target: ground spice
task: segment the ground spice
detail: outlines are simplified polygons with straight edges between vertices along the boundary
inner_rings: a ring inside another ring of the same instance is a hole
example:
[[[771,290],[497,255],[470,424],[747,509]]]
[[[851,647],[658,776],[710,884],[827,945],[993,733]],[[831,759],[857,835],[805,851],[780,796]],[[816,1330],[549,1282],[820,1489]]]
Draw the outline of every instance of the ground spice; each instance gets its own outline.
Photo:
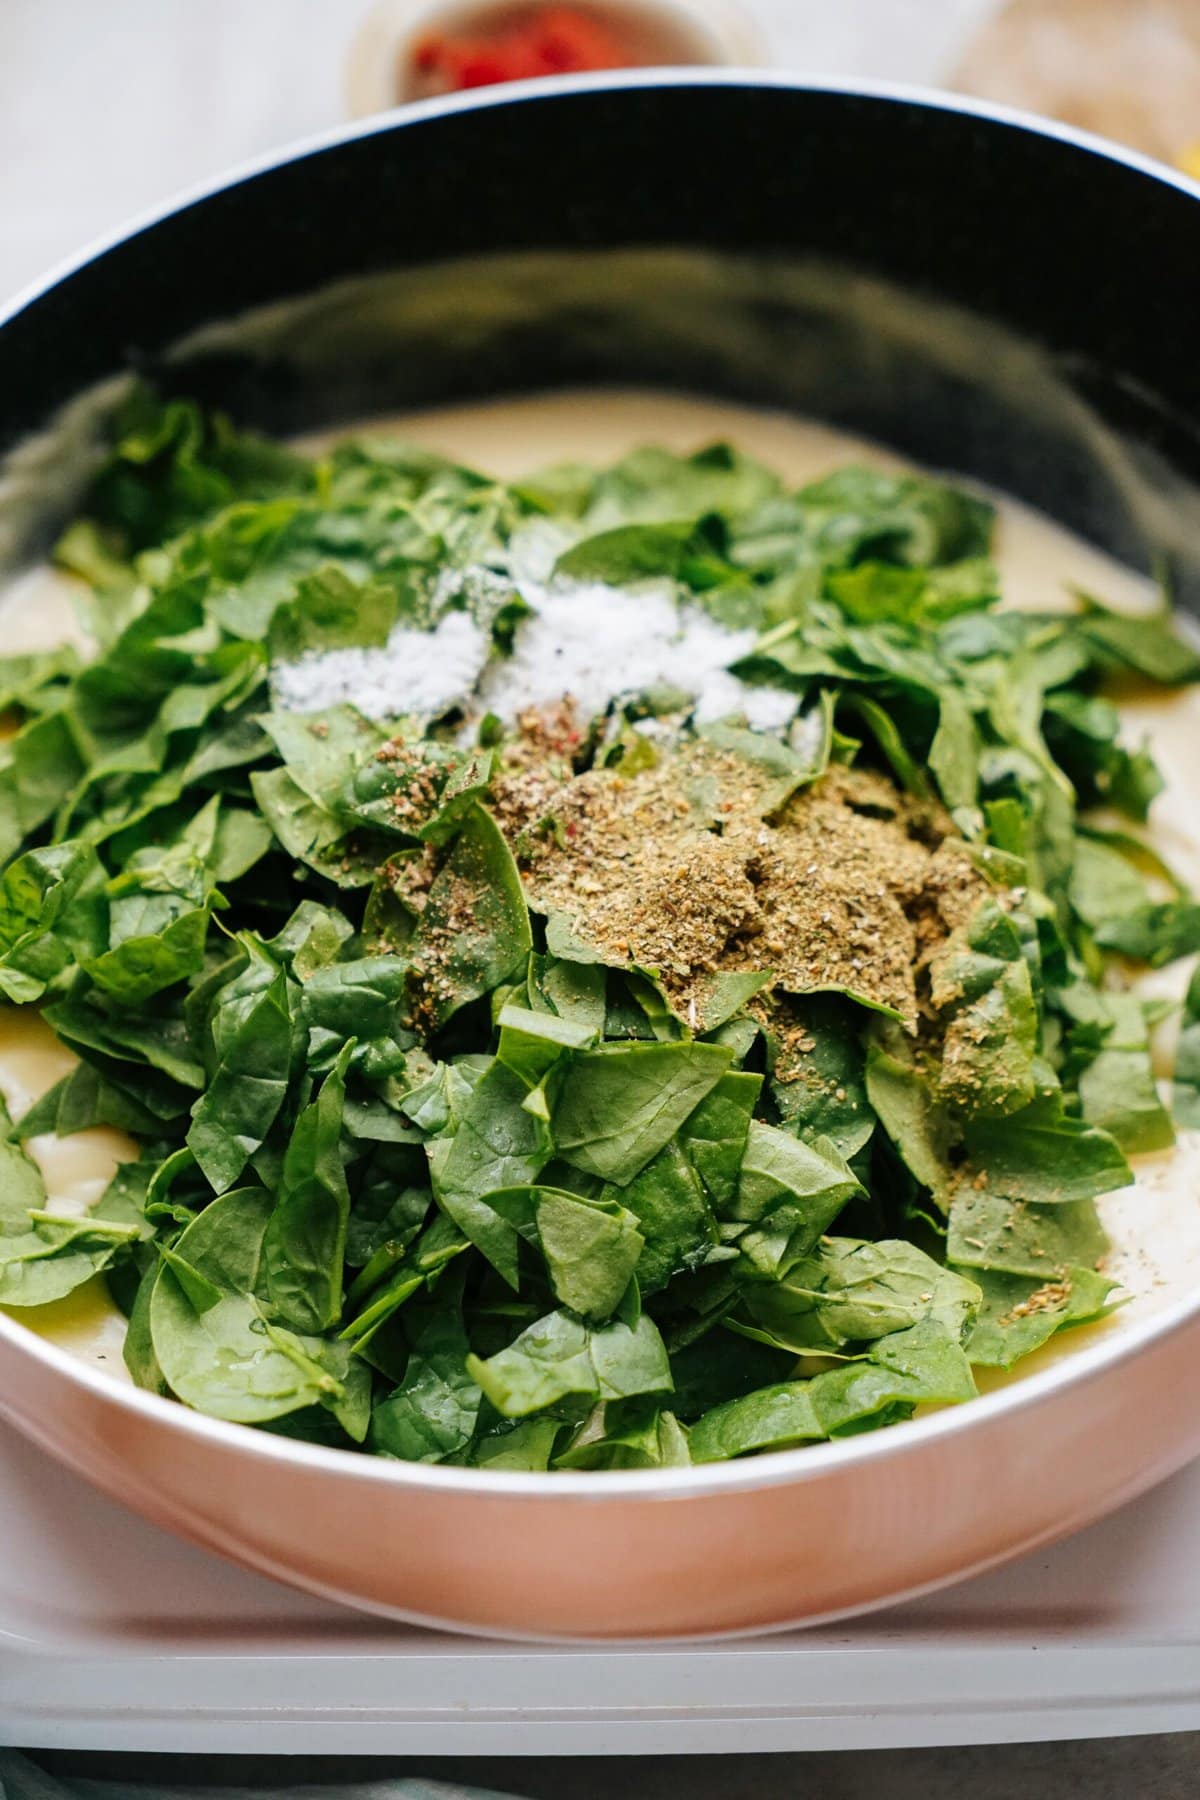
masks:
[[[679,1017],[695,1016],[715,975],[767,970],[790,993],[838,986],[898,1013],[911,1030],[918,1024],[918,971],[984,892],[984,884],[941,810],[903,795],[880,774],[837,766],[763,818],[773,776],[741,756],[695,739],[659,746],[653,764],[627,776],[619,767],[566,776],[539,760],[526,734],[526,747],[505,765],[493,797],[494,810],[516,854],[533,910],[566,915],[574,931],[608,963],[628,962],[656,972]]]
[[[1073,1286],[1068,1277],[1047,1282],[1028,1296],[1025,1300],[1013,1306],[1011,1310],[997,1321],[1002,1328],[1021,1319],[1043,1312],[1060,1310],[1069,1301]]]

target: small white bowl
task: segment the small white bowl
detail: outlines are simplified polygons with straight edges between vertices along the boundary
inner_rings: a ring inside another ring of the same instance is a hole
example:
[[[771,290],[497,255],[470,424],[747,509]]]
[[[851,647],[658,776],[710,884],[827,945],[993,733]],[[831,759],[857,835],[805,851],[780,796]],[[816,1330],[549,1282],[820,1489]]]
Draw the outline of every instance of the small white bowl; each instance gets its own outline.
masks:
[[[501,12],[511,7],[512,0],[497,0],[490,9],[484,0],[377,0],[353,39],[347,58],[344,87],[347,110],[351,118],[362,118],[400,106],[415,97],[402,91],[401,76],[410,44],[439,25],[473,21],[489,10]],[[690,46],[691,54],[675,60],[714,66],[758,67],[767,59],[763,38],[742,7],[729,0],[589,0],[595,10],[610,10],[616,16],[675,33]]]

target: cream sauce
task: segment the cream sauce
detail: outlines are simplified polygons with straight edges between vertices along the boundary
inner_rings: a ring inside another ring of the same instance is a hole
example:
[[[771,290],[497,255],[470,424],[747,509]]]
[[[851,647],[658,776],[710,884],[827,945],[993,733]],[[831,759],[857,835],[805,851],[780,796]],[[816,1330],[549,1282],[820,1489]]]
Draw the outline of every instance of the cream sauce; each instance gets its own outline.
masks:
[[[850,461],[895,471],[908,466],[887,449],[813,422],[748,407],[658,392],[579,391],[434,410],[361,427],[361,435],[398,436],[509,478],[564,459],[604,465],[646,442],[685,452],[725,438],[799,485]],[[1101,1200],[1100,1209],[1115,1246],[1109,1268],[1133,1298],[1112,1320],[1067,1334],[1019,1366],[1023,1374],[1200,1288],[1200,1133],[1187,1133],[1173,1151],[1139,1160],[1137,1186]],[[1023,504],[991,494],[999,509],[996,555],[1007,601],[1024,609],[1061,608],[1072,589],[1083,589],[1114,605],[1138,612],[1156,604],[1151,584]],[[1200,820],[1193,786],[1200,731],[1200,692],[1189,690],[1167,697],[1132,694],[1123,707],[1128,738],[1149,737],[1168,786],[1154,810],[1153,840],[1184,877],[1200,888]],[[53,1208],[77,1213],[93,1201],[134,1145],[120,1133],[94,1130],[63,1141],[43,1136],[28,1146],[43,1169]],[[54,1307],[16,1311],[13,1316],[73,1353],[124,1378],[120,1350],[125,1324],[97,1281]],[[51,571],[35,571],[12,588],[0,608],[0,642],[5,652],[50,646],[81,635],[74,604],[78,584]],[[0,1009],[0,1090],[16,1115],[61,1077],[72,1061],[35,1014]],[[1146,979],[1148,992],[1178,994],[1186,977],[1177,968]],[[302,447],[318,450],[351,430],[302,439]],[[986,1375],[980,1387],[995,1386],[1006,1377]]]

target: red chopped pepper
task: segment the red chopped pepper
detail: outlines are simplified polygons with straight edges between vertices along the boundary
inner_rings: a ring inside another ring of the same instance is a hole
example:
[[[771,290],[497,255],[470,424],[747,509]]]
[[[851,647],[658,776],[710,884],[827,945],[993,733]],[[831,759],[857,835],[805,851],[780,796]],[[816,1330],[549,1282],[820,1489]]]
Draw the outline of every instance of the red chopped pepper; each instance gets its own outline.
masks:
[[[456,91],[541,76],[627,67],[637,58],[632,46],[622,41],[621,31],[588,13],[566,5],[531,6],[526,14],[490,32],[430,33],[417,42],[412,54],[414,70],[423,83],[442,91]]]

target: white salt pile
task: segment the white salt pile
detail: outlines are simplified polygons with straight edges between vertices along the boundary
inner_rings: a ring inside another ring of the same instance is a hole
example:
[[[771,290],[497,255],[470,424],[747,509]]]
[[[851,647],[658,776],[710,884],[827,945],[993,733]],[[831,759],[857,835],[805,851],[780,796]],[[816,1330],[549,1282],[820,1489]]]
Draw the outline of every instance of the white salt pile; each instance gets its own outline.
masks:
[[[293,663],[274,666],[270,682],[275,705],[284,711],[315,712],[340,703],[352,704],[369,717],[385,719],[411,713],[434,717],[470,696],[491,651],[491,637],[463,610],[450,611],[429,631],[397,626],[381,648],[354,648],[307,654]]]
[[[729,631],[692,604],[680,604],[670,583],[645,583],[629,589],[551,579],[548,569],[562,544],[529,543],[515,561],[510,580],[486,570],[447,571],[434,593],[434,609],[469,595],[486,608],[517,591],[531,611],[516,627],[510,656],[494,654],[489,632],[461,607],[445,612],[430,632],[397,626],[383,647],[314,653],[272,670],[273,702],[283,710],[310,712],[345,701],[380,719],[410,714],[433,717],[458,705],[472,717],[488,712],[510,722],[526,707],[546,705],[571,695],[584,717],[601,713],[615,696],[663,687],[691,695],[700,722],[743,713],[752,727],[767,730],[785,725],[796,709],[793,695],[741,682],[728,666],[750,651],[757,635],[753,630]]]
[[[570,693],[584,717],[602,712],[613,696],[666,686],[695,697],[697,717],[704,721],[744,710],[762,728],[786,722],[794,710],[794,696],[749,686],[727,672],[729,663],[749,653],[756,638],[754,630],[730,632],[696,607],[677,605],[669,588],[618,589],[598,584],[572,584],[538,589],[524,581],[520,591],[533,612],[516,630],[511,656],[491,661],[476,692],[482,708],[510,720],[525,706],[548,704]]]

